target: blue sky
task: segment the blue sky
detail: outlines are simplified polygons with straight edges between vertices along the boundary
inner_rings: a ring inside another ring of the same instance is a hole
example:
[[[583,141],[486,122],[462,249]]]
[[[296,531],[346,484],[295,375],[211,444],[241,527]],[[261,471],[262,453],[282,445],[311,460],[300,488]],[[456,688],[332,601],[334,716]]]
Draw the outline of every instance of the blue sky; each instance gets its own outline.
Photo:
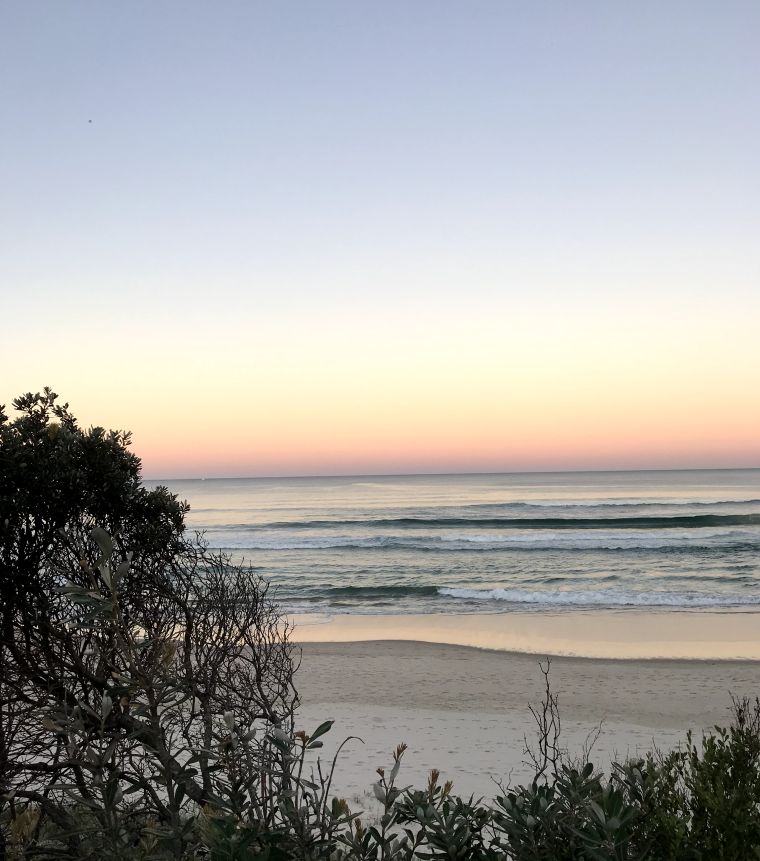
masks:
[[[699,345],[714,322],[730,349],[714,356],[722,375],[740,374],[745,403],[731,401],[730,428],[760,429],[753,387],[760,362],[750,340],[758,315],[760,151],[760,4],[735,2],[437,3],[41,3],[24,1],[0,6],[1,126],[0,289],[8,317],[0,359],[6,369],[0,401],[50,382],[100,423],[129,422],[151,447],[160,430],[143,421],[162,396],[168,404],[163,427],[186,427],[188,388],[175,389],[177,363],[201,380],[198,398],[209,405],[231,376],[248,392],[263,385],[250,365],[251,350],[272,350],[271,338],[288,347],[266,374],[271,391],[292,391],[293,377],[276,378],[286,359],[306,367],[325,350],[327,374],[340,359],[327,354],[350,331],[386,332],[376,349],[391,352],[397,325],[412,357],[415,339],[432,350],[470,352],[495,319],[504,320],[504,338],[519,338],[508,320],[530,320],[538,354],[567,321],[577,328],[580,343],[601,343],[615,327],[634,352],[653,352],[675,374],[679,360],[662,329]],[[345,342],[341,358],[383,388],[371,359]],[[505,356],[496,350],[470,365],[473,374],[503,373]],[[711,429],[701,460],[737,443]],[[338,416],[341,393],[327,386],[324,407]],[[86,378],[93,354],[103,357],[93,378]],[[468,466],[453,448],[448,467]],[[360,471],[372,466],[367,452],[353,464]],[[36,353],[20,361],[34,332]],[[704,369],[681,386],[698,387]],[[413,452],[398,463],[415,465]]]

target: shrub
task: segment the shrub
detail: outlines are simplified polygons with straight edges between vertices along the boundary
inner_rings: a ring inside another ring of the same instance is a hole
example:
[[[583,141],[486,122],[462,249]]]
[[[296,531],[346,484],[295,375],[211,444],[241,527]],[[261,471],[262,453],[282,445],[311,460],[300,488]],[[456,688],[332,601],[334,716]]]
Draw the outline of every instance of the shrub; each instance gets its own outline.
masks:
[[[236,565],[183,534],[186,506],[162,488],[147,492],[139,482],[139,460],[127,451],[129,434],[80,429],[67,407],[59,407],[53,392],[25,396],[14,403],[22,415],[12,423],[0,408],[0,620],[0,812],[3,840],[30,857],[186,857],[199,842],[195,821],[208,804],[234,815],[244,791],[264,829],[279,815],[279,792],[288,790],[289,766],[269,731],[290,732],[297,694],[292,681],[296,665],[287,626],[268,594],[268,584],[250,568]]]

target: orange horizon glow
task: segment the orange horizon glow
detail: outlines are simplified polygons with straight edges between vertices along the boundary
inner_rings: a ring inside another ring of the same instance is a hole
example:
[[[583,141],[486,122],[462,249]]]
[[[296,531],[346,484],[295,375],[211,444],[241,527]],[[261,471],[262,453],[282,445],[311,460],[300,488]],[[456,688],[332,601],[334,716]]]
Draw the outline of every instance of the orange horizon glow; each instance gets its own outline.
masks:
[[[398,415],[388,415],[386,422],[345,421],[346,417],[323,418],[320,427],[309,432],[309,423],[294,419],[284,423],[280,434],[275,421],[244,431],[240,429],[216,430],[182,438],[173,431],[168,441],[157,428],[151,435],[136,433],[133,448],[142,459],[145,474],[154,477],[343,474],[445,472],[504,472],[612,469],[645,469],[747,467],[760,466],[760,442],[749,426],[732,431],[715,415],[665,416],[665,422],[648,427],[640,420],[632,430],[628,415],[615,422],[604,416],[556,416],[513,422],[507,417],[488,420],[474,411],[469,422],[448,425],[445,417],[414,416],[415,423],[393,424]]]
[[[47,355],[67,350],[68,364],[52,374],[47,356],[33,354],[3,380],[2,402],[48,383],[68,402],[82,423],[133,430],[133,451],[141,457],[146,478],[281,475],[751,467],[760,465],[760,352],[756,347],[757,299],[740,309],[723,306],[718,298],[686,316],[680,307],[661,305],[654,316],[645,302],[623,319],[617,307],[599,300],[590,308],[569,307],[550,319],[532,319],[517,307],[495,301],[489,310],[460,304],[396,321],[377,308],[348,317],[321,312],[271,315],[252,328],[228,319],[189,330],[151,328],[152,349],[97,365],[90,356],[112,351],[110,333],[83,335],[79,350],[68,332],[51,336]],[[186,346],[202,333],[202,345],[195,351]],[[373,320],[371,331],[361,324],[361,317]]]

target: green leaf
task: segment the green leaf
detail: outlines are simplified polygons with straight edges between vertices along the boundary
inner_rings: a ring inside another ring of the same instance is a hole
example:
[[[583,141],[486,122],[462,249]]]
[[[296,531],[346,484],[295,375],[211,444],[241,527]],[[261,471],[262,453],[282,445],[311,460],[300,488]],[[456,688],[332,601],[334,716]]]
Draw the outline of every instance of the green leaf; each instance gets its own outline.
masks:
[[[91,532],[91,537],[97,544],[103,555],[104,559],[109,559],[113,552],[113,543],[111,537],[105,530],[98,526],[95,526]]]
[[[606,817],[604,812],[600,805],[593,800],[589,799],[589,804],[592,810],[600,822],[603,824],[606,822]]]
[[[321,736],[328,732],[332,727],[335,721],[329,720],[324,722],[311,734],[310,738],[310,742],[313,742]]]

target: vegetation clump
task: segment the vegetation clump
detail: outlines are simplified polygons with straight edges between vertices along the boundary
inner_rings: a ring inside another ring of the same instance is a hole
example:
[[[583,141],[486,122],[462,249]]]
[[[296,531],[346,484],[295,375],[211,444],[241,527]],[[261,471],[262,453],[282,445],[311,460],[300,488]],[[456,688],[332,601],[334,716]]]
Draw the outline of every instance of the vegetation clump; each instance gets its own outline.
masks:
[[[290,641],[290,630],[260,576],[184,534],[185,506],[165,489],[146,490],[139,481],[140,461],[128,451],[129,435],[82,428],[50,390],[14,401],[20,416],[12,421],[0,407],[0,859],[253,860],[409,861],[416,858],[533,861],[653,859],[675,861],[760,859],[760,701],[734,700],[734,722],[672,751],[614,765],[608,775],[593,768],[588,750],[574,763],[561,747],[558,701],[549,684],[549,664],[542,668],[546,684],[543,704],[531,710],[536,723],[536,741],[526,746],[535,769],[530,784],[503,787],[492,802],[460,798],[435,770],[422,790],[399,784],[405,745],[394,750],[392,768],[379,770],[372,790],[381,810],[375,816],[353,810],[330,790],[340,752],[326,765],[318,757],[331,720],[309,733],[296,730],[298,657]]]

